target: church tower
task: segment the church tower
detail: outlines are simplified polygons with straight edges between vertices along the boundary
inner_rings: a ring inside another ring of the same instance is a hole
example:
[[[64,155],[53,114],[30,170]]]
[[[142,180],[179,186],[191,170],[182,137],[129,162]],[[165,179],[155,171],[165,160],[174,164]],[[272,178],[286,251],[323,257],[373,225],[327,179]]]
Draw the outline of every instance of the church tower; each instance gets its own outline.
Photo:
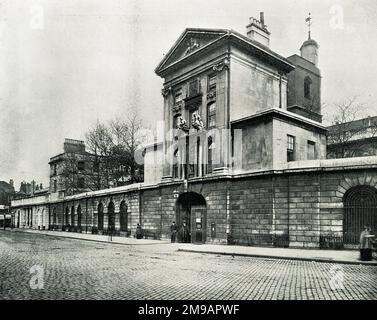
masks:
[[[288,110],[314,120],[318,122],[322,122],[321,107],[321,75],[318,66],[318,50],[319,46],[317,42],[311,38],[311,32],[310,28],[312,23],[310,13],[305,20],[308,27],[308,39],[304,42],[300,48],[300,55],[295,54],[287,58],[296,68],[288,74],[288,92],[287,96],[288,100]]]
[[[309,28],[308,33],[308,38],[302,45],[300,49],[301,55],[301,57],[311,62],[316,66],[318,66],[318,52],[319,46],[317,42],[315,40],[311,39],[311,32],[310,28],[311,24],[311,17],[309,12],[309,16],[306,19],[307,24]]]

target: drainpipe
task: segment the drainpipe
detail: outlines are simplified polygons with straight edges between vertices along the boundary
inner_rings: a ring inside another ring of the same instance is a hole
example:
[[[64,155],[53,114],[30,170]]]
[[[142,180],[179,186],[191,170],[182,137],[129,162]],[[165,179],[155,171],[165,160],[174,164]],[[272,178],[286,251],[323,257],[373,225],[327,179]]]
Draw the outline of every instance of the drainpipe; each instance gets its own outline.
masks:
[[[288,213],[287,220],[288,228],[287,232],[288,240],[288,245],[290,242],[290,176],[288,172],[288,178],[287,195],[287,199]]]
[[[142,192],[140,188],[139,189],[139,223],[141,226],[142,214],[142,199],[141,192]]]
[[[85,231],[87,234],[88,230],[88,198],[86,198],[85,201],[85,226],[86,224]]]
[[[279,108],[282,108],[282,76],[283,75],[279,74]]]

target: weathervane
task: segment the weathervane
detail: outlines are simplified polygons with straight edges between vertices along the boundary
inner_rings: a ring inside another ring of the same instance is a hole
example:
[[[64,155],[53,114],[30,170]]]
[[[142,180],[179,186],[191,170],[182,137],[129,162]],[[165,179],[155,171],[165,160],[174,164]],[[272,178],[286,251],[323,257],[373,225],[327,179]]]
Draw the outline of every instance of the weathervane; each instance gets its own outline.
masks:
[[[307,22],[308,30],[308,39],[311,39],[311,32],[310,28],[312,24],[312,20],[310,11],[308,14],[308,16],[305,20],[306,24]]]

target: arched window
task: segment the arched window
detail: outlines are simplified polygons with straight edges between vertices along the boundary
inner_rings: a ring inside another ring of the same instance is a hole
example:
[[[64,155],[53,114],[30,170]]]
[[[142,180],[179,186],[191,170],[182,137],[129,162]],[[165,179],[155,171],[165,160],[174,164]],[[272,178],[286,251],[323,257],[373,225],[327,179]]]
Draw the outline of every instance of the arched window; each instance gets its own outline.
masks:
[[[177,113],[179,114],[174,115],[173,120],[173,129],[177,129],[178,127],[179,121],[179,117],[180,119],[181,114]]]
[[[208,141],[207,159],[207,173],[212,173],[213,171],[213,154],[214,144],[211,136],[210,138],[209,136]]]
[[[311,97],[311,89],[312,79],[311,81],[310,77],[306,77],[304,81],[304,94],[305,98],[306,98],[310,99]]]
[[[216,126],[216,102],[211,102],[213,103],[208,104],[207,109],[207,128],[211,128]]]
[[[179,163],[179,150],[177,147],[174,152],[173,159],[173,178],[179,178],[179,172],[178,168],[179,164],[178,161]]]

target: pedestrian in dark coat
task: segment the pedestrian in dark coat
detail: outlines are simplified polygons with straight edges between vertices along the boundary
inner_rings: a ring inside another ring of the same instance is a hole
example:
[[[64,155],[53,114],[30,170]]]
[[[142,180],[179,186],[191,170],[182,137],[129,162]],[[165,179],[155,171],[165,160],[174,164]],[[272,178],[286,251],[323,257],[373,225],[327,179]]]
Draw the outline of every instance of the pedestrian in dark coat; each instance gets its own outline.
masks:
[[[180,230],[180,237],[182,242],[185,243],[189,242],[189,239],[190,235],[188,227],[186,223],[187,222],[183,222],[183,224]]]
[[[360,239],[360,246],[359,244],[360,252],[360,260],[364,261],[368,261],[372,260],[372,239],[374,236],[370,234],[370,229],[368,226],[364,226],[364,230],[361,232]]]
[[[176,240],[176,236],[178,231],[178,227],[175,222],[176,221],[173,221],[170,227],[171,235],[171,241],[173,244]]]
[[[138,239],[142,239],[143,235],[142,234],[142,229],[139,223],[137,224],[136,233],[136,238]]]

